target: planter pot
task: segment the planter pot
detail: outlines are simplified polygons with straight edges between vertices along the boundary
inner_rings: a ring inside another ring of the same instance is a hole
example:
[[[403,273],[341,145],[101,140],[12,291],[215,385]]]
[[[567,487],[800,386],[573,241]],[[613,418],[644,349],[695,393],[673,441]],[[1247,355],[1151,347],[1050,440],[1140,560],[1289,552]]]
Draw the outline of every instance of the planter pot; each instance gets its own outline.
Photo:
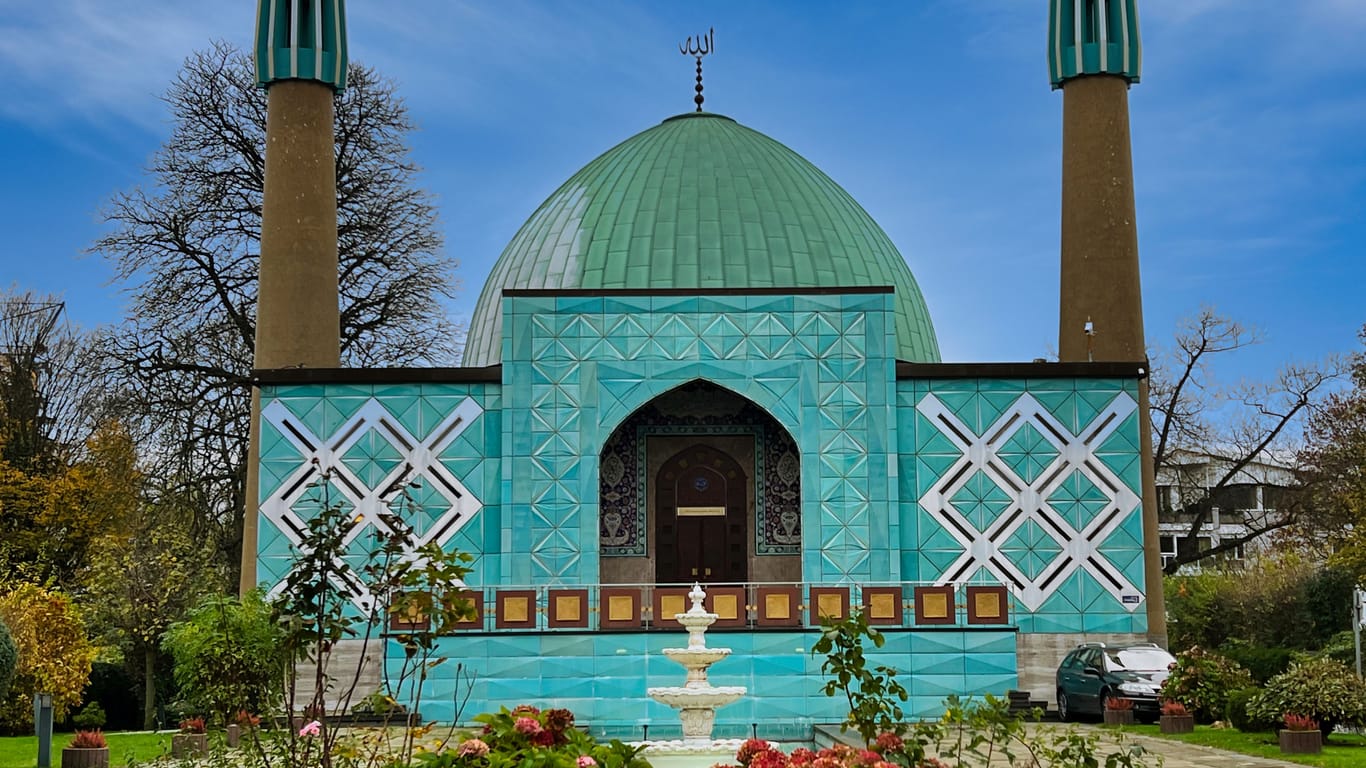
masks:
[[[1317,730],[1307,731],[1301,731],[1279,730],[1279,740],[1281,752],[1288,754],[1309,754],[1320,753],[1322,749],[1322,732]]]
[[[206,756],[208,751],[207,746],[207,734],[195,734],[176,734],[172,736],[172,756],[179,759]]]
[[[1104,724],[1109,725],[1131,725],[1135,722],[1133,710],[1118,710],[1108,709],[1104,711]]]
[[[108,768],[109,762],[109,748],[80,748],[66,747],[62,749],[61,768]]]
[[[240,741],[241,729],[239,725],[232,724],[225,727],[225,743],[228,748],[238,748]]]
[[[1184,715],[1161,715],[1159,721],[1161,733],[1168,734],[1192,733],[1194,729],[1194,716],[1190,714]]]

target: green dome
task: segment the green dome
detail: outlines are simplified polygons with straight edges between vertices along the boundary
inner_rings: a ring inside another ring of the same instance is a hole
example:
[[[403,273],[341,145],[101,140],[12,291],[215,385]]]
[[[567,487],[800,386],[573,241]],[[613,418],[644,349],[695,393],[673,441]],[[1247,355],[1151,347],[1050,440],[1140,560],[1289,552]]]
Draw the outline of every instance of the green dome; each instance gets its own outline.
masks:
[[[939,361],[938,345],[923,297],[906,263],[884,232],[847,192],[809,162],[781,144],[726,117],[709,113],[686,113],[632,137],[590,162],[550,196],[519,230],[495,264],[479,298],[469,327],[463,361],[466,366],[492,365],[501,361],[502,291],[508,289],[814,288],[819,287],[892,286],[895,290],[896,357],[910,361]]]

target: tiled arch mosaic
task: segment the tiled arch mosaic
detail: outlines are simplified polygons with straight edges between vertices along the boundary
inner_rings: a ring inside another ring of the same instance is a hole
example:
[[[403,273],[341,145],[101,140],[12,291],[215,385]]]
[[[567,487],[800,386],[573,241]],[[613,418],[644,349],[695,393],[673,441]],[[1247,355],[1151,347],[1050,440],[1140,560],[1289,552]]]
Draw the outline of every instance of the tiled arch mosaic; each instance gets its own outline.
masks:
[[[701,380],[687,383],[642,407],[613,432],[602,450],[599,471],[600,500],[604,504],[600,532],[600,553],[602,557],[646,555],[647,531],[645,505],[647,484],[646,441],[652,435],[746,434],[754,439],[756,483],[755,492],[755,552],[759,555],[787,555],[800,553],[800,461],[798,449],[791,436],[759,407]]]

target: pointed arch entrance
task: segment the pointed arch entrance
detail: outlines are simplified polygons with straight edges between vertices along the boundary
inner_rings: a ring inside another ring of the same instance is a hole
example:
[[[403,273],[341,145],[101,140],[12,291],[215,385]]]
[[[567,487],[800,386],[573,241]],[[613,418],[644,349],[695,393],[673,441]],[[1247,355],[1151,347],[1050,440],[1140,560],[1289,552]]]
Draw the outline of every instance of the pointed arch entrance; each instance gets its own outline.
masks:
[[[770,414],[747,398],[705,380],[694,380],[658,396],[632,413],[605,441],[599,461],[600,513],[600,581],[607,584],[786,581],[800,581],[800,455],[794,439]]]

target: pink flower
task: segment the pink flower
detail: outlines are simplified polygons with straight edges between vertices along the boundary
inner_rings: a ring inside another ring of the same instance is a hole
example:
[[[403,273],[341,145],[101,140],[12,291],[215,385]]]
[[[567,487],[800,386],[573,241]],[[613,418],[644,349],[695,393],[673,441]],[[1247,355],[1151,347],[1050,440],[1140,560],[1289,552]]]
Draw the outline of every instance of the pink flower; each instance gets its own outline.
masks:
[[[460,744],[457,752],[458,756],[479,757],[486,756],[490,750],[488,744],[478,738],[473,738],[465,741]]]
[[[816,754],[808,748],[797,748],[790,754],[790,763],[795,766],[804,766],[809,764],[816,759]]]
[[[514,722],[514,726],[515,730],[523,734],[532,735],[539,733],[542,729],[540,723],[535,719],[531,717],[518,717]]]
[[[898,751],[904,748],[904,742],[896,733],[885,732],[877,736],[875,743],[876,749],[883,752],[892,751]]]
[[[321,725],[320,721],[314,720],[302,727],[298,734],[301,737],[310,737],[319,735],[321,731]]]
[[[597,761],[592,757],[588,755],[580,755],[576,761],[578,768],[592,768],[597,765]]]

